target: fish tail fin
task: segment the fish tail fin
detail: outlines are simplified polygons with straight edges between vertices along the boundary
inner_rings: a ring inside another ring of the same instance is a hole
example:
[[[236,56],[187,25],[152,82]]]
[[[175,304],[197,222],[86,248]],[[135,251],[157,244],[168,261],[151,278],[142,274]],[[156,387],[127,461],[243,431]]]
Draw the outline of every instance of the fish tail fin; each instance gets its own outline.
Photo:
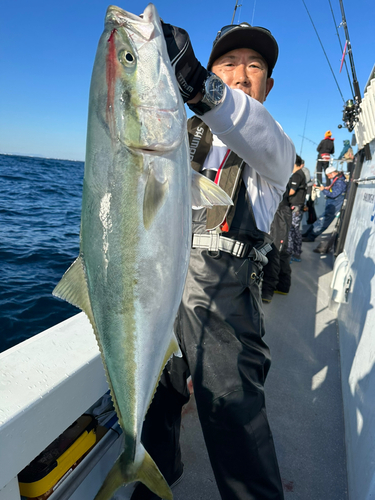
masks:
[[[173,495],[169,486],[164,477],[153,460],[149,454],[145,450],[145,456],[142,465],[137,474],[137,479],[140,481],[158,496],[165,500],[173,500]]]
[[[211,207],[215,205],[228,206],[233,205],[233,202],[229,195],[220,187],[208,178],[192,169],[192,187],[191,191],[192,195],[192,205],[198,207],[202,206]]]
[[[110,500],[118,489],[127,482],[122,473],[121,466],[121,455],[115,463],[112,468],[107,475],[105,479],[103,484],[97,494],[94,500]]]
[[[102,486],[96,496],[94,500],[110,500],[116,491],[123,485],[136,481],[140,481],[152,491],[161,498],[165,500],[173,500],[173,495],[169,486],[155,463],[146,450],[142,447],[144,457],[140,466],[137,470],[133,462],[129,467],[123,466],[125,452],[119,457],[112,468],[109,472]]]

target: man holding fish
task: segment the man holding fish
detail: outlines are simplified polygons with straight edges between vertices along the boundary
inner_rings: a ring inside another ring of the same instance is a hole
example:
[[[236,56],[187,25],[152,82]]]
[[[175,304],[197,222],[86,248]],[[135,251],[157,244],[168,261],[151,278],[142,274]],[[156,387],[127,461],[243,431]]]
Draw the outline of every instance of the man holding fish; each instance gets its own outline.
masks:
[[[262,105],[275,83],[271,77],[278,55],[278,43],[267,29],[243,23],[223,27],[217,34],[206,70],[196,59],[187,32],[166,23],[162,25],[169,55],[174,68],[181,95],[195,115],[188,121],[191,167],[219,185],[233,199],[233,206],[194,207],[192,245],[189,267],[182,301],[175,324],[175,331],[183,356],[171,358],[165,370],[143,426],[142,442],[170,485],[179,480],[183,472],[179,440],[182,407],[188,400],[186,378],[191,374],[199,417],[215,478],[222,498],[226,500],[266,500],[284,498],[277,459],[265,409],[264,383],[271,363],[269,348],[263,340],[264,324],[260,291],[262,267],[267,261],[266,255],[270,248],[268,234],[272,220],[292,171],[295,155],[294,144]],[[140,482],[132,495],[132,500],[149,500],[159,498]]]
[[[79,254],[53,291],[54,295],[79,307],[86,313],[97,339],[114,406],[124,435],[124,448],[97,493],[95,500],[109,500],[122,485],[138,481],[132,500],[172,499],[171,486],[183,473],[179,441],[181,409],[189,397],[185,381],[191,374],[201,425],[218,488],[223,499],[254,500],[284,498],[274,446],[265,411],[264,384],[270,365],[269,349],[263,341],[264,325],[260,291],[262,271],[270,247],[267,234],[293,168],[295,152],[292,142],[262,105],[273,86],[271,75],[278,56],[278,45],[268,30],[243,24],[226,26],[217,35],[206,71],[196,59],[186,31],[161,22],[155,6],[149,3],[141,17],[109,5],[94,62],[90,88]],[[185,102],[195,112],[186,132]]]

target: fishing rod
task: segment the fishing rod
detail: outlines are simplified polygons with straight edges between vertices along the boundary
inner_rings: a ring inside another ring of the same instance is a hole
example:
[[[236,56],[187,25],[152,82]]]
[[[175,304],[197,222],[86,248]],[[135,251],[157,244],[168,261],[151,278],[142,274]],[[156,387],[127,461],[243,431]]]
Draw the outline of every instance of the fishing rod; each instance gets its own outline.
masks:
[[[361,102],[361,98],[359,84],[357,79],[354,61],[351,44],[348,29],[344,8],[342,0],[338,0],[340,1],[340,5],[342,16],[342,26],[344,27],[345,35],[347,43],[348,54],[353,78],[353,83],[355,94],[355,98]]]
[[[238,0],[236,0],[236,4],[235,5],[232,19],[231,24],[233,24],[235,16],[235,15],[237,8],[242,6],[242,4],[238,5]]]
[[[327,0],[329,1],[330,8],[338,39],[341,51],[341,54],[343,54],[343,60],[345,67],[350,87],[353,98],[354,100],[354,92],[348,69],[347,63],[345,58],[345,54],[347,46],[347,44],[346,44],[344,49],[343,47],[338,29],[341,25],[341,23],[339,27],[337,24],[332,6],[331,0]],[[341,73],[341,68],[340,71]]]
[[[342,0],[339,0],[340,4],[341,11],[342,17],[342,25],[344,29],[348,52],[349,59],[352,73],[354,92],[354,99],[347,100],[344,106],[343,117],[342,119],[345,125],[339,125],[338,128],[342,128],[343,127],[348,128],[348,132],[352,132],[355,126],[359,119],[359,115],[361,110],[360,106],[361,100],[361,95],[359,85],[357,78],[352,50],[347,23],[344,8]]]
[[[308,140],[310,142],[315,145],[319,145],[316,142],[303,135],[299,135],[301,134],[298,135],[304,139]],[[301,153],[302,153],[302,147],[301,149]],[[299,155],[301,156],[301,154]]]

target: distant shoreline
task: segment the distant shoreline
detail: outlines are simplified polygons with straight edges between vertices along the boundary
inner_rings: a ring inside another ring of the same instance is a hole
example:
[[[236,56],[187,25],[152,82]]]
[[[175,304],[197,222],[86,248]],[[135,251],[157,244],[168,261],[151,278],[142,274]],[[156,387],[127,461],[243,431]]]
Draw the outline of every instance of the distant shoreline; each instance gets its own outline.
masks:
[[[9,156],[17,156],[29,158],[34,158],[45,159],[54,160],[67,161],[84,163],[84,160],[76,160],[64,158],[47,157],[42,155],[36,154],[13,153],[8,153],[0,152],[0,155]]]

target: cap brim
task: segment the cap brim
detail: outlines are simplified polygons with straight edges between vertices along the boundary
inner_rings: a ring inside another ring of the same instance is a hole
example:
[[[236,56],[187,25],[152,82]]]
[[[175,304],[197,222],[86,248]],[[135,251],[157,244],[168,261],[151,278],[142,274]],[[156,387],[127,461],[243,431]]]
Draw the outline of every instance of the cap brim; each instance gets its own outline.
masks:
[[[271,33],[261,28],[248,26],[244,27],[237,27],[223,34],[214,46],[210,55],[206,69],[211,70],[213,63],[220,57],[233,50],[241,48],[249,48],[259,53],[267,63],[268,67],[268,77],[270,77],[278,57],[278,45]]]

